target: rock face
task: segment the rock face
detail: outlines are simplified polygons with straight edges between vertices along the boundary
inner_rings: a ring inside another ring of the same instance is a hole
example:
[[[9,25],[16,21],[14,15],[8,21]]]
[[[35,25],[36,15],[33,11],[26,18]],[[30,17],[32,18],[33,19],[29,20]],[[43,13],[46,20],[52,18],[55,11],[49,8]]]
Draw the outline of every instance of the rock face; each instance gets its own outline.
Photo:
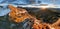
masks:
[[[38,9],[40,8],[26,8],[26,10],[32,15],[37,17],[35,18],[38,18],[39,20],[39,18],[44,22],[52,24],[53,23],[57,21],[59,17],[60,13],[53,11],[52,10],[52,9],[55,10],[54,8],[48,8],[45,10],[40,9],[42,8]],[[60,9],[55,9],[58,10]]]
[[[0,29],[10,29],[10,25],[8,17],[8,15],[3,16],[1,17],[0,15]]]
[[[19,22],[23,22],[24,20],[28,18],[29,19],[33,17],[30,15],[29,14],[26,10],[21,8],[17,8],[13,6],[9,6],[9,7],[11,11],[9,14],[9,15],[13,21],[19,23]]]
[[[17,7],[11,6],[10,4],[9,7],[11,9],[11,12],[9,13],[9,16],[6,16],[4,19],[3,17],[0,17],[0,19],[1,21],[0,22],[1,25],[0,25],[0,29],[53,29],[54,28],[54,29],[59,29],[60,27],[59,26],[60,26],[60,23],[59,22],[60,22],[60,20],[58,18],[60,18],[59,14],[60,15],[60,13],[54,12],[53,11],[47,9],[46,10],[42,10],[42,9],[36,9],[35,8],[33,9],[34,8],[30,9],[28,8],[28,9],[23,9],[23,8],[16,8]],[[10,17],[9,19],[8,17]],[[7,25],[7,26],[6,25]],[[5,27],[6,26],[6,27]]]

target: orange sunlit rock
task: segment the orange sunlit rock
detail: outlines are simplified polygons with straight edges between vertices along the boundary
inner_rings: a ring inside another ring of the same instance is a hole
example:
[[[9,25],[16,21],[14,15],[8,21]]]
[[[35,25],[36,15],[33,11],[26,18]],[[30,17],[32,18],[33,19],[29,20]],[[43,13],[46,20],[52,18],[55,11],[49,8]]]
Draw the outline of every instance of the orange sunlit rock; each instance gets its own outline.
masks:
[[[51,25],[56,29],[60,29],[60,17],[56,22]]]
[[[41,21],[35,20],[33,25],[33,29],[50,29],[51,25],[50,27],[49,24],[43,23],[39,22]]]
[[[9,7],[11,11],[9,14],[10,17],[14,19],[11,19],[16,22],[22,22],[26,19],[30,17],[28,13],[25,9],[19,8],[17,8],[13,6],[9,5]]]
[[[56,22],[52,24],[48,24],[40,21],[42,20],[38,19],[40,20],[36,19],[36,17],[31,16],[25,9],[19,8],[9,5],[9,7],[11,11],[9,14],[9,15],[12,21],[13,20],[15,22],[20,23],[18,22],[23,22],[24,20],[28,18],[33,20],[30,21],[34,20],[33,21],[35,22],[32,23],[34,23],[32,27],[34,29],[60,29],[60,19]],[[41,8],[44,10],[46,10],[46,8]]]

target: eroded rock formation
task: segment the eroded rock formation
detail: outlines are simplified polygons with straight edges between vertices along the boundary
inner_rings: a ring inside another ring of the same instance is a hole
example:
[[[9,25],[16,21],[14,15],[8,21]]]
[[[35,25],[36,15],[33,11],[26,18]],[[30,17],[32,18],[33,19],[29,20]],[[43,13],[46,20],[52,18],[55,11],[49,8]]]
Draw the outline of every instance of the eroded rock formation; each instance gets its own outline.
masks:
[[[9,15],[12,21],[16,22],[16,23],[24,22],[26,19],[29,19],[31,23],[34,23],[32,24],[33,26],[31,26],[32,27],[32,29],[60,29],[60,19],[57,20],[57,21],[55,20],[55,22],[51,24],[50,24],[51,22],[50,23],[47,23],[49,21],[47,20],[48,18],[50,19],[50,18],[53,18],[54,19],[54,15],[52,15],[53,13],[52,14],[48,11],[48,13],[45,11],[45,12],[43,12],[44,15],[46,13],[46,15],[49,15],[46,17],[43,15],[43,17],[44,19],[41,20],[41,19],[37,19],[36,16],[33,16],[28,13],[28,11],[25,10],[25,9],[22,9],[22,8],[16,8],[16,7],[9,5],[9,8],[10,8],[11,12],[9,13]],[[47,22],[43,22],[42,20],[45,20],[46,18]],[[27,22],[25,23],[25,26],[26,24],[29,24],[30,27],[30,23]],[[26,29],[31,29],[28,27]],[[52,15],[51,17],[48,16]],[[53,19],[52,22],[54,21]],[[42,15],[42,13],[41,14]],[[50,13],[50,14],[49,14]],[[45,17],[45,18],[44,17]],[[49,20],[50,21],[50,20]],[[32,22],[31,22],[32,21]],[[25,27],[26,27],[26,26]]]

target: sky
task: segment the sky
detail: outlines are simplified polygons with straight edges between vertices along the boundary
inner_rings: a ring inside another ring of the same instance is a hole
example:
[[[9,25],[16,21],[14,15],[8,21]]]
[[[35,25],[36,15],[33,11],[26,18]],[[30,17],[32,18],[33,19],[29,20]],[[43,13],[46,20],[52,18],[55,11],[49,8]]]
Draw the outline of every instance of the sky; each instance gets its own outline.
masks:
[[[25,4],[29,3],[29,0],[25,1],[27,0],[0,0],[0,6],[3,2],[3,7],[6,8],[8,4],[10,3],[15,4]],[[11,10],[0,8],[0,16],[3,16],[9,13],[10,11]],[[49,2],[52,0],[38,0],[42,2],[40,3],[52,4],[52,2]],[[56,4],[60,6],[59,3],[60,5],[60,0],[56,0],[55,4]],[[6,3],[7,5],[5,5]],[[4,11],[4,12],[3,13],[3,11]]]
[[[23,4],[28,2],[30,0],[0,0],[0,4],[2,2],[6,3],[5,2],[7,3],[11,3],[11,2],[15,3],[19,3]],[[51,1],[53,0],[39,0],[43,3],[47,3],[50,4],[53,3]],[[60,0],[56,0],[55,3],[56,4],[60,4]],[[7,2],[7,1],[8,1],[9,2]]]
[[[39,0],[43,2],[41,3],[46,3],[50,4],[54,2],[50,2],[53,0]],[[55,0],[55,4],[60,4],[60,0]]]

